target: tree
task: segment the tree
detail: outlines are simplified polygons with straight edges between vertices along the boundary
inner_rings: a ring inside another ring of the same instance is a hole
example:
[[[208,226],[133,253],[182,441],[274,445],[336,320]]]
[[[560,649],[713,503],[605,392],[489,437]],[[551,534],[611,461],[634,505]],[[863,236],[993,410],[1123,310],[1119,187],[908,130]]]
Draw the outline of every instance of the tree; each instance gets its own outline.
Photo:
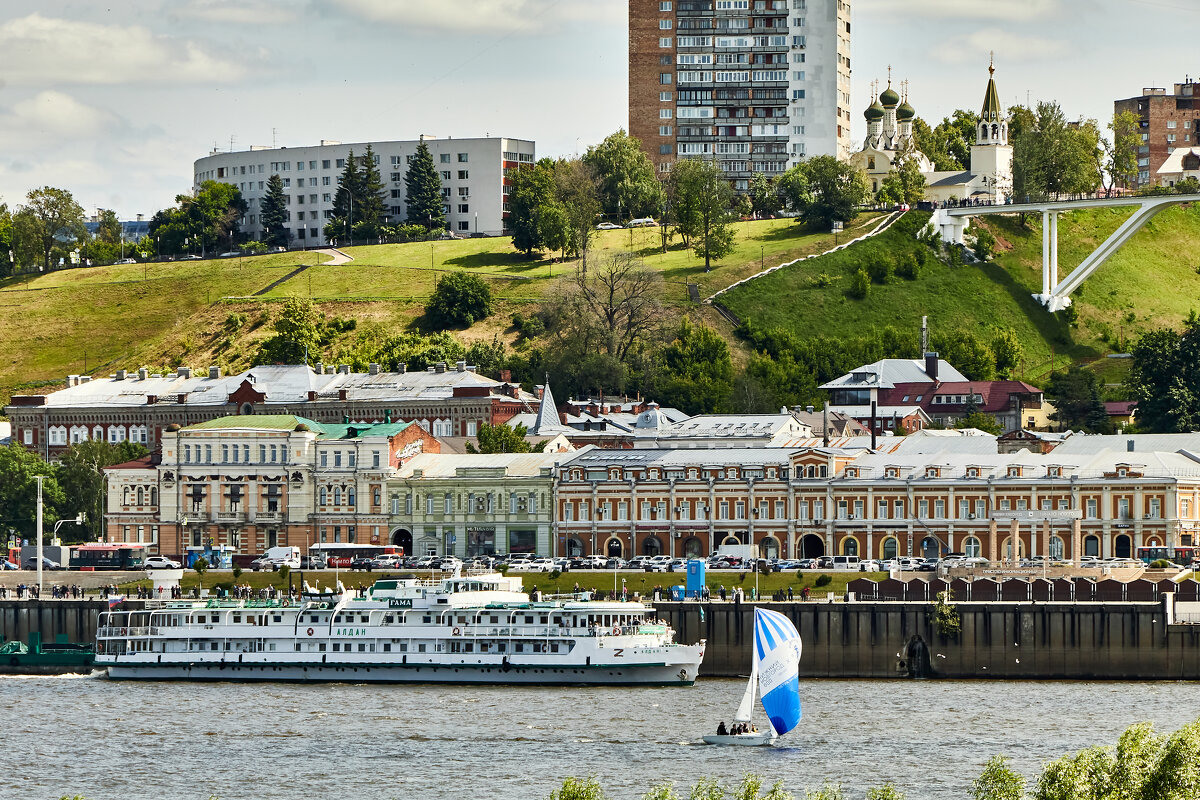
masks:
[[[557,196],[565,218],[570,252],[581,259],[580,269],[586,273],[588,265],[588,255],[591,242],[594,236],[596,219],[601,210],[598,181],[594,168],[579,158],[556,162],[554,170]]]
[[[441,179],[428,148],[422,139],[419,144],[405,174],[405,187],[406,219],[409,224],[424,226],[428,231],[446,228]]]
[[[1078,194],[1093,192],[1100,184],[1100,132],[1093,119],[1069,124],[1057,102],[1039,102],[1031,118],[1022,123],[1019,133],[1012,137],[1014,158],[1014,194],[1018,199],[1043,200],[1065,194]]]
[[[1077,365],[1072,365],[1067,370],[1052,373],[1046,388],[1046,395],[1053,400],[1056,411],[1049,417],[1062,428],[1086,431],[1092,433],[1112,433],[1112,426],[1101,397],[1102,381],[1096,373]]]
[[[939,353],[941,358],[954,366],[971,381],[986,381],[995,380],[996,358],[989,345],[967,330],[958,329],[934,334],[932,338],[933,348]]]
[[[694,325],[685,316],[680,322],[674,339],[662,352],[664,383],[659,389],[659,395],[665,405],[675,407],[689,414],[714,413],[726,405],[732,388],[734,372],[727,344],[714,330],[704,325]]]
[[[385,190],[378,164],[378,156],[374,153],[372,144],[368,143],[364,157],[364,164],[360,176],[360,196],[355,198],[357,208],[356,213],[355,233],[366,238],[379,239],[386,216],[384,201]]]
[[[287,226],[288,216],[288,198],[284,191],[282,179],[278,174],[272,174],[267,182],[266,193],[261,201],[260,214],[265,243],[271,246],[288,246],[291,240],[291,229]]]
[[[32,234],[40,246],[43,268],[49,270],[52,266],[51,254],[56,248],[67,249],[78,240],[86,238],[83,209],[67,190],[47,186],[29,191],[25,204],[21,208],[30,224],[27,234]]]
[[[871,281],[870,276],[865,269],[859,268],[852,274],[850,287],[847,291],[850,297],[860,300],[866,299],[869,295],[871,287]]]
[[[1010,759],[999,754],[988,761],[979,777],[972,784],[972,800],[1023,800],[1025,793],[1025,783],[1023,778],[1010,767]]]
[[[941,171],[964,170],[969,165],[971,148],[974,144],[978,125],[978,115],[971,110],[957,109],[949,118],[945,118],[933,128],[922,119],[916,117],[913,122],[913,136],[916,146],[933,164],[935,169]]]
[[[59,480],[67,500],[63,508],[65,517],[82,512],[86,517],[84,529],[78,531],[82,538],[97,540],[104,535],[104,517],[106,506],[107,483],[103,468],[135,460],[149,454],[142,444],[126,441],[115,445],[101,440],[89,440],[72,444],[62,456],[59,471]]]
[[[353,237],[355,220],[361,217],[361,207],[356,211],[355,206],[361,206],[363,178],[353,151],[350,150],[345,160],[342,173],[338,180],[338,187],[334,195],[331,222],[325,229],[326,239],[338,239],[345,235],[353,244]]]
[[[996,241],[994,236],[987,227],[977,223],[974,227],[975,235],[975,241],[973,249],[976,258],[982,261],[987,261],[993,256]]]
[[[1137,404],[1138,426],[1152,432],[1184,432],[1200,430],[1200,359],[1200,320],[1193,311],[1185,322],[1182,332],[1166,329],[1153,330],[1142,335],[1132,350],[1133,361],[1127,385]]]
[[[550,800],[607,800],[607,796],[594,776],[583,779],[568,776],[560,789],[551,791]]]
[[[577,329],[593,329],[595,333],[584,347],[585,352],[599,350],[623,362],[663,320],[662,308],[658,300],[661,278],[657,272],[647,269],[632,254],[620,253],[601,261],[597,267],[586,274],[577,272],[565,311],[575,317],[571,324]]]
[[[998,379],[1012,379],[1024,356],[1023,344],[1015,331],[1011,328],[1004,328],[997,331],[991,343],[991,347],[996,363],[996,372]]]
[[[554,177],[554,163],[548,159],[541,159],[537,164],[518,168],[510,178],[511,190],[509,197],[510,216],[509,220],[514,248],[531,258],[534,250],[545,248],[545,224],[541,218],[543,209],[557,202],[557,190]]]
[[[486,318],[491,312],[491,292],[486,282],[478,276],[463,272],[453,272],[440,277],[425,309],[425,316],[430,323],[440,329],[455,326],[469,327],[475,322]]]
[[[54,468],[35,453],[14,443],[0,448],[0,520],[6,529],[14,529],[24,538],[35,539],[36,518],[37,476],[43,476],[43,531],[51,530],[54,522],[60,518],[60,509],[65,505],[65,495],[55,476]]]
[[[518,453],[541,452],[548,440],[543,440],[532,446],[526,439],[527,429],[522,423],[512,427],[502,423],[495,425],[482,422],[477,434],[478,447],[469,442],[465,445],[468,453],[494,454],[499,453]]]
[[[779,180],[780,189],[790,208],[798,213],[801,221],[818,228],[829,229],[834,221],[847,222],[857,217],[857,206],[865,201],[869,193],[864,176],[860,171],[832,156],[822,155],[799,162],[782,175]]]
[[[264,340],[254,358],[254,364],[306,364],[320,359],[322,331],[325,320],[309,298],[288,298],[273,323],[274,335]]]
[[[722,258],[732,252],[734,235],[729,210],[733,195],[732,188],[715,162],[695,159],[677,161],[671,174],[677,225],[685,240],[690,243],[696,256],[705,260],[705,272],[711,271],[711,260]]]
[[[649,215],[659,208],[661,187],[656,177],[653,164],[642,149],[640,142],[621,129],[605,138],[600,144],[588,148],[582,159],[595,173],[599,188],[599,200],[604,212],[614,219],[624,219]]]
[[[782,205],[775,181],[764,174],[760,172],[754,174],[750,182],[749,195],[753,212],[757,218],[764,218],[779,211]]]
[[[120,245],[124,238],[124,229],[115,211],[108,209],[102,209],[99,214],[97,230],[94,239],[112,245]]]
[[[993,416],[978,410],[974,410],[964,415],[954,427],[958,429],[977,429],[989,434],[998,435],[1004,432],[1002,428]]]
[[[6,204],[0,203],[0,279],[11,276],[15,270],[15,251],[13,238],[13,219]]]
[[[1129,188],[1137,186],[1138,160],[1138,149],[1141,144],[1139,117],[1134,112],[1125,111],[1114,114],[1112,121],[1107,125],[1112,134],[1112,140],[1105,143],[1106,165],[1109,178],[1109,194],[1114,187]]]

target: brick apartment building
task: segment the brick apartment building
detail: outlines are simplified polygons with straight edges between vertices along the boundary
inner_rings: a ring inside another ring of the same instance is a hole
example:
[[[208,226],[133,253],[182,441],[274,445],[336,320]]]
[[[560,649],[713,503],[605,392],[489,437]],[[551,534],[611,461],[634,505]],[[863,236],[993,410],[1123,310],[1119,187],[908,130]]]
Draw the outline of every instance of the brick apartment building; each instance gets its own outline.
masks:
[[[1200,84],[1188,77],[1185,82],[1174,84],[1171,93],[1160,87],[1145,87],[1139,96],[1114,101],[1114,113],[1131,112],[1138,116],[1140,121],[1141,142],[1138,151],[1138,177],[1136,186],[1128,188],[1138,189],[1155,185],[1158,171],[1175,148],[1190,148],[1197,144],[1197,125],[1200,121]]]
[[[674,160],[684,157],[715,158],[738,190],[745,190],[753,173],[777,175],[805,156],[828,154],[844,159],[850,154],[850,3],[839,0],[629,0],[629,132],[638,139],[660,175],[669,172]]]

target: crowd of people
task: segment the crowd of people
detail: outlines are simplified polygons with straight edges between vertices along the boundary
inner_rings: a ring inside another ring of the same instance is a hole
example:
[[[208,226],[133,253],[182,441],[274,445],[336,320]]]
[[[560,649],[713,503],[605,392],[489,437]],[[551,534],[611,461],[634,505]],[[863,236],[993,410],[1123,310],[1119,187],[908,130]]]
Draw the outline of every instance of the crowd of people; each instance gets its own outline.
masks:
[[[719,722],[717,730],[717,735],[724,736],[734,736],[759,733],[757,727],[751,723],[735,723],[727,728],[723,720]]]

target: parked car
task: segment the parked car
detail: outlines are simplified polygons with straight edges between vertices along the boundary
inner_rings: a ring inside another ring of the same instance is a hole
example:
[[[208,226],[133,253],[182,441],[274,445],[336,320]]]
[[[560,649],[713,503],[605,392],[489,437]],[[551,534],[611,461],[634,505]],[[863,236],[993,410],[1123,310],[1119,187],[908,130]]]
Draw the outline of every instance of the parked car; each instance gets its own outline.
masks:
[[[373,567],[373,558],[369,557],[356,557],[351,560],[349,566],[351,570],[365,570],[370,571]]]
[[[609,222],[602,222],[596,226],[596,230],[613,230],[620,229],[622,226]]]
[[[643,567],[646,572],[667,572],[673,560],[670,556],[662,555],[651,557],[645,562]]]
[[[311,556],[309,555],[305,555],[301,557],[301,562],[300,567],[303,569],[324,569],[326,566],[326,561],[324,557],[320,555]]]
[[[446,556],[441,559],[437,567],[443,571],[452,572],[457,570],[461,571],[463,564],[461,560],[454,556]]]
[[[124,258],[114,262],[115,265],[130,265],[138,263],[135,259],[129,258]]]
[[[415,569],[435,569],[440,561],[440,559],[434,556],[427,556],[417,560],[415,564],[413,565]]]
[[[179,257],[178,260],[182,261],[185,260],[202,260],[201,256],[194,254],[186,254]]]
[[[652,218],[646,217],[648,218],[638,218],[632,219],[628,222],[626,227],[632,228],[657,226],[659,224]]]
[[[242,255],[242,253],[235,251],[229,251],[219,254],[218,258],[224,258],[237,257]]]
[[[939,562],[937,558],[927,558],[920,561],[916,568],[917,571],[928,572],[936,572]]]
[[[397,569],[400,565],[400,558],[395,555],[382,555],[376,557],[371,560],[372,564],[371,569]]]
[[[181,569],[181,563],[160,555],[146,557],[143,565],[145,569]]]
[[[2,560],[4,561],[0,561],[0,569],[5,570],[18,570],[19,566],[15,563],[7,560]]]
[[[57,562],[47,557],[42,557],[42,568],[45,570],[58,570],[62,569],[61,565]],[[23,568],[29,570],[37,570],[37,557],[29,557],[24,560],[23,564]]]

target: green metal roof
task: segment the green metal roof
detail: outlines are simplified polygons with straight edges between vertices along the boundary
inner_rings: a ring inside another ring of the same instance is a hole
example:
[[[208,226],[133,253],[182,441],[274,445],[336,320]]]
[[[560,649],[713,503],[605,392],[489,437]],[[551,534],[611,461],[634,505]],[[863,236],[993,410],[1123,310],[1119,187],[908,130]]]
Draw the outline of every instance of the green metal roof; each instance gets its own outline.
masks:
[[[885,108],[894,108],[900,101],[900,96],[889,84],[888,88],[880,95],[879,100]]]
[[[320,434],[325,432],[326,427],[309,419],[294,415],[242,415],[226,416],[187,426],[186,430],[237,429],[293,430],[300,425],[304,425],[314,432]]]
[[[885,114],[885,110],[878,100],[877,98],[868,108],[863,115],[867,121],[874,121],[882,119]]]
[[[986,91],[981,114],[981,121],[996,122],[1001,120],[1003,113],[994,79],[991,75],[994,71],[994,67],[989,67],[989,79]]]
[[[403,431],[415,423],[409,422],[387,423],[351,423],[341,424],[326,424],[321,426],[319,439],[350,439],[366,437],[391,437]]]

